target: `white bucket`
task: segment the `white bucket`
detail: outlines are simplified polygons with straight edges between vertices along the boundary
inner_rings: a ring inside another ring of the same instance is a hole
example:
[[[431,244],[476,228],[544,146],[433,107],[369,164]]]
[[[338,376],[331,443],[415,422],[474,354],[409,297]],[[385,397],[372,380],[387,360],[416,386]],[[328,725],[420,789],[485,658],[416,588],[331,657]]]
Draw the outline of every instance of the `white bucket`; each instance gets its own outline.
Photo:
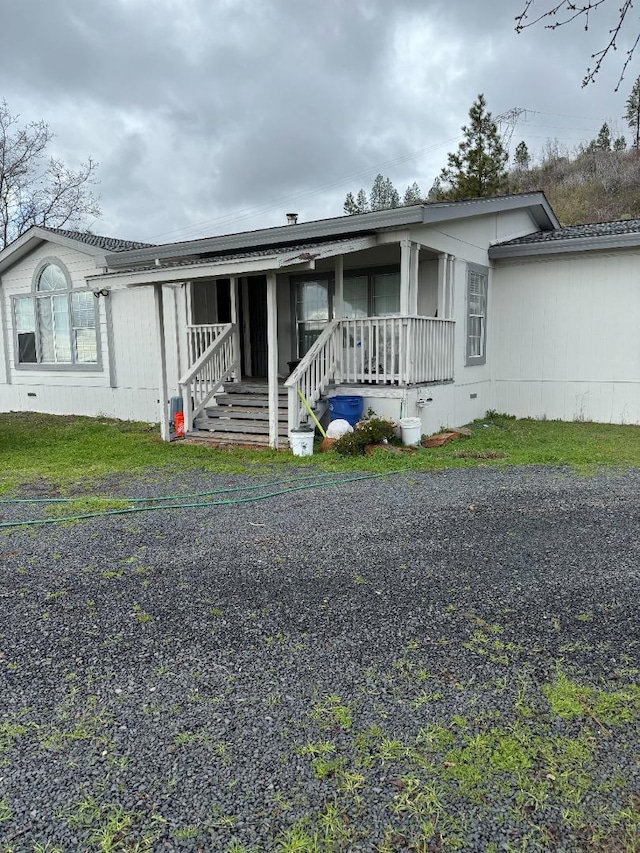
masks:
[[[422,426],[421,419],[416,417],[409,418],[404,418],[400,420],[400,424],[403,444],[407,446],[417,445],[420,443],[422,432]]]
[[[307,430],[292,430],[289,434],[289,442],[294,456],[300,457],[313,455],[313,446],[314,432]]]

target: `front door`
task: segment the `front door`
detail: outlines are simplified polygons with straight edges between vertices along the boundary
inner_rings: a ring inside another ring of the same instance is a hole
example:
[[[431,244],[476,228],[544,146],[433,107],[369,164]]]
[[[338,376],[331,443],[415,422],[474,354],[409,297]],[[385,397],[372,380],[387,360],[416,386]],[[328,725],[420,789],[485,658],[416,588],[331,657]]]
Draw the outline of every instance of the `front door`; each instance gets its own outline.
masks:
[[[250,348],[250,375],[255,378],[265,378],[268,373],[267,317],[267,289],[266,276],[249,276],[247,283],[247,292],[246,308],[248,315],[248,333]]]

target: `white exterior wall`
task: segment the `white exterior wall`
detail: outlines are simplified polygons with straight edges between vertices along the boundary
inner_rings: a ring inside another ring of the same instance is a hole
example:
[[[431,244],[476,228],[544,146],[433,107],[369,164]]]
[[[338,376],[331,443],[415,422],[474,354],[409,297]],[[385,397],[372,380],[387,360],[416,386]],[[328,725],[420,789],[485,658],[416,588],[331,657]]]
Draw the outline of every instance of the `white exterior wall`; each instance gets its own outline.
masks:
[[[556,256],[520,262],[499,261],[493,275],[493,298],[489,308],[490,322],[495,331],[490,341],[494,395],[493,408],[519,416],[640,424],[640,346],[637,341],[640,321],[640,252],[623,251],[604,253],[590,251],[569,256]]]
[[[97,273],[93,255],[51,243],[42,245],[2,274],[0,296],[3,308],[2,341],[0,352],[3,368],[0,372],[0,411],[33,411],[57,414],[100,415],[110,417],[154,422],[159,420],[158,346],[155,337],[153,288],[113,288],[109,296],[98,299],[99,318],[97,332],[100,349],[100,363],[95,370],[56,369],[52,367],[19,367],[15,361],[12,297],[32,293],[34,271],[45,258],[56,258],[62,262],[70,274],[73,287],[86,288],[85,276]],[[175,356],[175,320],[173,288],[164,287],[168,348],[169,394],[175,393],[178,367]],[[108,329],[107,299],[111,310],[111,336]],[[183,304],[184,296],[178,292],[178,298]]]

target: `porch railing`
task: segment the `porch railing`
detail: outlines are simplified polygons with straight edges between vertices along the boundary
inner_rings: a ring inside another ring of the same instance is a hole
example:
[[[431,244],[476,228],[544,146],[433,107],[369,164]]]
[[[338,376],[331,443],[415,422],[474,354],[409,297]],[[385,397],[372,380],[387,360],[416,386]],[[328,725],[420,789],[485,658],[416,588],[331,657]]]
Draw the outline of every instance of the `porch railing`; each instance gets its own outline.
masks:
[[[319,399],[331,382],[396,385],[404,385],[453,380],[455,321],[428,317],[395,316],[369,318],[347,319],[330,322],[323,332],[285,383],[289,393],[289,429],[296,429],[307,416],[298,394],[299,389],[312,406]]]
[[[197,325],[187,325],[187,349],[189,366],[192,366],[211,345],[225,330],[228,324],[197,324]]]
[[[234,325],[225,323],[220,333],[215,335],[209,345],[179,381],[179,390],[184,406],[185,429],[188,433],[193,427],[194,419],[206,406],[226,380],[230,379],[239,369],[239,355],[235,342]]]
[[[306,410],[298,392],[302,393],[312,407],[319,400],[326,388],[334,379],[339,368],[341,337],[340,321],[332,321],[326,327],[292,373],[285,382],[285,386],[288,390],[288,422],[289,430],[298,428],[302,420],[306,420]]]
[[[453,341],[455,321],[435,318],[399,316],[340,320],[343,332],[343,351],[341,381],[346,382],[407,385],[421,382],[444,381],[453,378]]]

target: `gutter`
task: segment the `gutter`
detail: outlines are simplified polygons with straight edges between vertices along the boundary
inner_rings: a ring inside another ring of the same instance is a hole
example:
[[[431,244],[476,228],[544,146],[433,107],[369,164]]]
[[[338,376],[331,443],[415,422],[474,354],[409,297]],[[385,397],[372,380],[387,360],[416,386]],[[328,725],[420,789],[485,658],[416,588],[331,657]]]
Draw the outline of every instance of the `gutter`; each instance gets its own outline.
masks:
[[[490,247],[488,253],[491,260],[511,258],[537,257],[541,256],[577,252],[613,249],[623,249],[640,248],[640,233],[630,233],[627,234],[603,235],[579,238],[572,238],[508,245],[495,245]]]

